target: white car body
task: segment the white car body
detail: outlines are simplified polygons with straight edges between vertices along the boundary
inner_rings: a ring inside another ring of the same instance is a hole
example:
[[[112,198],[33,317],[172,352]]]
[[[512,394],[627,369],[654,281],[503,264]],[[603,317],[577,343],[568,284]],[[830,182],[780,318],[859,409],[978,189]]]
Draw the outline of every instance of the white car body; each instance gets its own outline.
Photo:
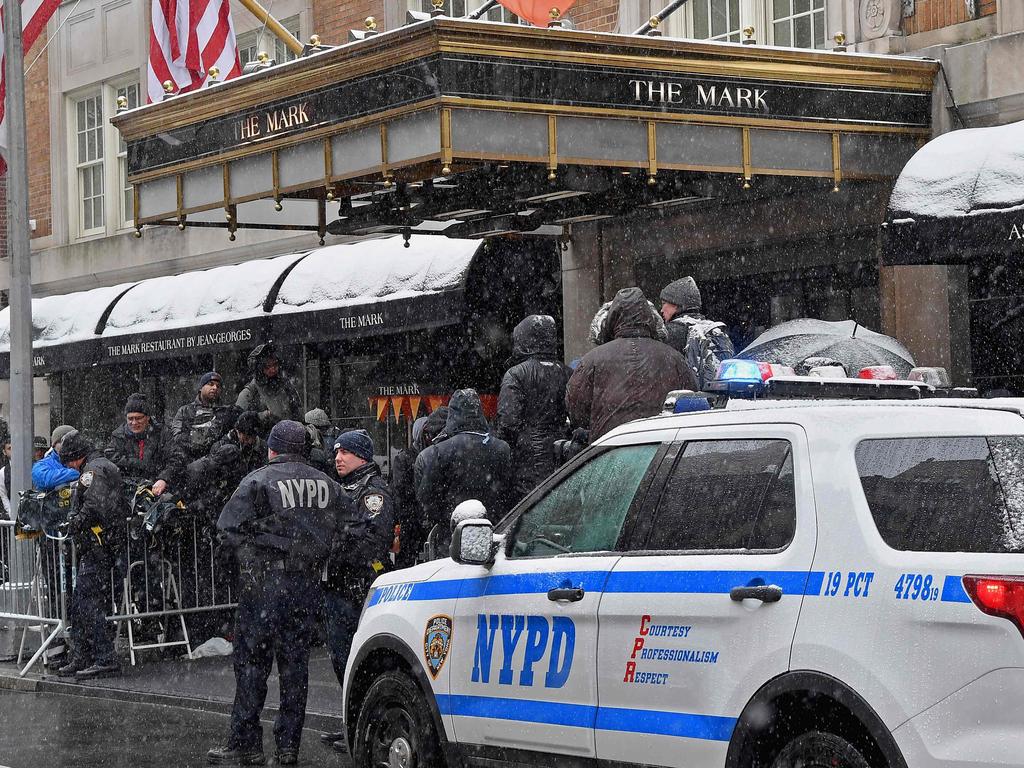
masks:
[[[465,565],[446,559],[387,574],[373,585],[353,643],[344,691],[350,740],[365,689],[382,665],[405,669],[418,683],[431,708],[448,761],[474,764],[568,762],[678,766],[752,766],[752,755],[794,723],[823,713],[851,743],[874,745],[865,754],[895,767],[1024,766],[1024,636],[1009,619],[984,613],[972,602],[960,581],[965,574],[1024,575],[1024,558],[1020,554],[908,551],[886,545],[868,506],[855,457],[857,445],[869,439],[1024,436],[1023,400],[921,400],[917,401],[732,401],[726,409],[657,417],[627,424],[597,441],[599,447],[657,445],[659,452],[634,499],[647,495],[626,517],[627,543],[652,533],[644,508],[664,487],[672,462],[692,441],[787,441],[791,452],[796,525],[788,545],[772,550],[647,551],[638,549],[512,557],[501,545],[491,565]],[[574,459],[520,504],[497,531],[515,531],[515,520],[586,462]],[[730,589],[764,585],[782,588],[778,602],[730,598]],[[572,599],[549,600],[549,589],[581,589]],[[430,640],[438,643],[433,663],[428,661]]]

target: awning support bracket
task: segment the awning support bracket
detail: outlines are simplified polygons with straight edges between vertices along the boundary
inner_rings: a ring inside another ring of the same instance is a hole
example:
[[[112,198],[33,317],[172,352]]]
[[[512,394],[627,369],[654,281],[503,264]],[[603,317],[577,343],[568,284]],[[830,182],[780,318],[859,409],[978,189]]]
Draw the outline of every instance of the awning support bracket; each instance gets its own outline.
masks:
[[[834,184],[832,192],[840,192],[840,182],[842,179],[840,141],[840,135],[837,131],[832,134],[832,148],[833,178]]]

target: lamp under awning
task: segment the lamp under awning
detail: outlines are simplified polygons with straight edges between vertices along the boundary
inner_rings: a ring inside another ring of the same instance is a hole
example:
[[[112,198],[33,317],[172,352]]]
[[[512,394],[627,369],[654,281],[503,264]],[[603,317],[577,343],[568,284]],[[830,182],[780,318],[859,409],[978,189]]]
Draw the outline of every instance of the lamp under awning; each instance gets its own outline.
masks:
[[[996,127],[958,130],[930,141],[912,157],[897,180],[889,205],[882,259],[884,264],[952,264],[969,262],[975,257],[990,254],[1024,257],[1024,125],[1024,121]]]

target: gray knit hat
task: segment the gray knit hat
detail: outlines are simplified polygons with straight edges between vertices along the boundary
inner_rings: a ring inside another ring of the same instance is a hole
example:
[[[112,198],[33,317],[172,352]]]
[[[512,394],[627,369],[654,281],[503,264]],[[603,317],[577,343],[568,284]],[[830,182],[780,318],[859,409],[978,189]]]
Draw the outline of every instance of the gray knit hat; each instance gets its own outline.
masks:
[[[62,425],[55,428],[52,433],[50,439],[50,445],[53,446],[62,441],[65,436],[69,433],[77,430],[72,426],[66,425]]]

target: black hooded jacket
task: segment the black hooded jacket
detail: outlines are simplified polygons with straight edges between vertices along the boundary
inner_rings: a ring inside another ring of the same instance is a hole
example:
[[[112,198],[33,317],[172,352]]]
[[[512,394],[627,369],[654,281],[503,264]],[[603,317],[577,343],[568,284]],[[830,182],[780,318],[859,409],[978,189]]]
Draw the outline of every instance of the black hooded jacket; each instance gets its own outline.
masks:
[[[417,457],[415,466],[416,494],[428,529],[435,524],[441,525],[448,532],[452,510],[463,501],[475,498],[484,504],[491,519],[495,521],[503,517],[510,507],[511,479],[511,451],[507,443],[491,434],[477,393],[472,389],[457,390],[452,396],[442,441],[425,448]]]
[[[667,392],[677,389],[696,389],[694,375],[683,355],[657,339],[656,321],[640,288],[620,289],[614,300],[607,319],[614,339],[586,353],[570,380],[567,392],[567,401],[571,422],[576,426],[589,429],[591,442],[618,426],[636,419],[656,415],[661,411]]]
[[[172,477],[172,447],[170,437],[170,431],[152,420],[146,430],[140,434],[133,433],[126,424],[122,424],[112,431],[104,450],[105,457],[116,465],[125,480],[141,481],[145,480],[150,481],[163,480],[170,484]]]
[[[545,315],[530,315],[516,326],[513,332],[513,350],[512,365],[503,378],[499,397],[497,427],[498,435],[512,447],[515,481],[515,499],[522,498],[555,469],[553,442],[565,436],[567,411],[565,401],[566,387],[571,371],[557,359],[557,333],[554,319]]]

